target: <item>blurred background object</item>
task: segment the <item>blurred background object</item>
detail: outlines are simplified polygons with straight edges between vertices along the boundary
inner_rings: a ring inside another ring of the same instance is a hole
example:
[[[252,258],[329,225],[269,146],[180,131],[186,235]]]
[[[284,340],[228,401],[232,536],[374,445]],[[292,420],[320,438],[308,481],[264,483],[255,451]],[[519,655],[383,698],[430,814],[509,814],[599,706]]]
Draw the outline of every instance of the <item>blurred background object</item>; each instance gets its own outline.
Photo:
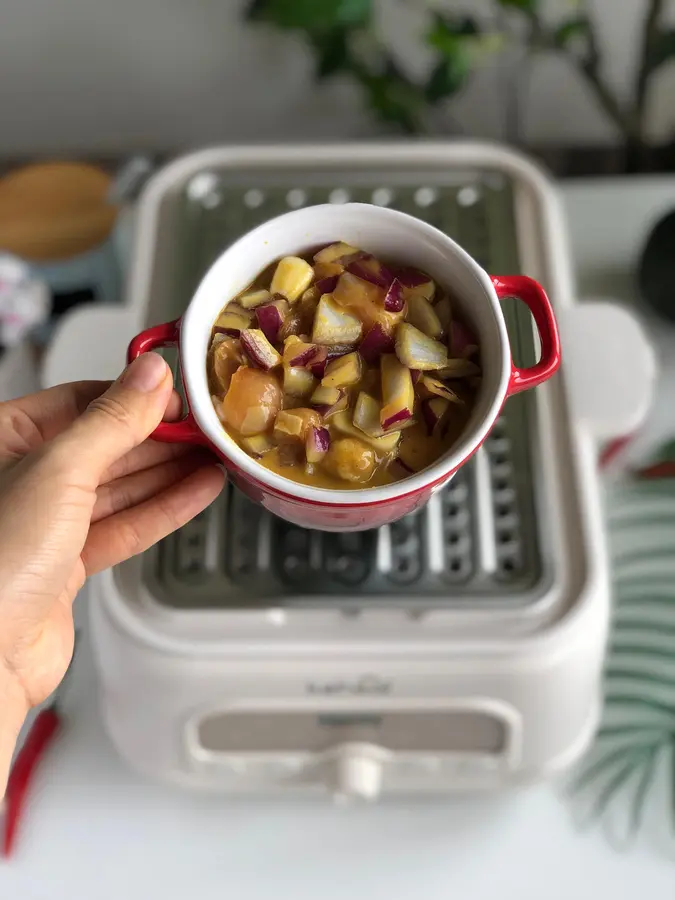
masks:
[[[437,133],[462,131],[458,123],[445,116],[448,102],[462,93],[472,78],[496,59],[505,76],[501,86],[504,137],[516,145],[523,142],[523,121],[534,63],[546,55],[556,58],[586,87],[604,119],[618,132],[628,171],[649,165],[647,115],[652,80],[662,66],[675,59],[675,30],[665,25],[666,7],[664,0],[651,0],[644,4],[641,44],[627,96],[606,77],[607,62],[601,46],[598,26],[591,13],[591,4],[583,1],[554,4],[541,0],[495,0],[491,3],[457,4],[416,3],[416,9],[426,20],[423,31],[409,43],[407,58],[400,53],[393,35],[388,33],[385,20],[378,21],[373,0],[330,0],[320,3],[291,0],[252,0],[246,18],[301,35],[314,57],[316,80],[340,76],[356,84],[369,111],[380,123],[406,133]],[[417,54],[427,56],[427,66],[420,72],[405,64]]]
[[[0,104],[3,110],[2,156],[8,161],[51,156],[89,157],[117,165],[128,152],[143,150],[165,156],[197,146],[226,141],[356,139],[404,130],[437,135],[461,134],[514,142],[541,157],[560,174],[588,174],[673,167],[675,12],[672,0],[388,0],[221,0],[196,0],[188,6],[156,0],[119,0],[114,4],[92,4],[84,0],[8,0],[0,33]],[[31,105],[15,102],[17,81]]]

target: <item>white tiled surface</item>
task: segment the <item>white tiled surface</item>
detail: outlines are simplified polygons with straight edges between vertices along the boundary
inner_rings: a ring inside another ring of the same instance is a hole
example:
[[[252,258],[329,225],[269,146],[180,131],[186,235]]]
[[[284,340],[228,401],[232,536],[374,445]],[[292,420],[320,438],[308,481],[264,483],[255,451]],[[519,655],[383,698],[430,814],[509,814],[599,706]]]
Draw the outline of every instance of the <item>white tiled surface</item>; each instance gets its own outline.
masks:
[[[157,897],[170,900],[194,896],[202,900],[320,900],[406,900],[410,898],[478,900],[593,900],[605,896],[621,900],[672,897],[675,880],[675,846],[662,826],[657,840],[649,831],[631,853],[619,857],[597,831],[581,835],[574,827],[570,807],[546,786],[503,797],[460,798],[431,804],[405,803],[344,810],[327,805],[227,801],[218,797],[197,797],[145,782],[126,769],[107,742],[98,717],[90,647],[84,637],[67,699],[70,720],[35,788],[15,860],[0,869],[0,896],[25,900],[138,900]],[[565,191],[583,294],[631,298],[629,271],[643,227],[657,206],[666,205],[666,191],[675,207],[675,181],[634,186],[626,194],[621,186],[572,185]],[[78,618],[88,600],[80,595]],[[656,814],[663,819],[666,797]]]

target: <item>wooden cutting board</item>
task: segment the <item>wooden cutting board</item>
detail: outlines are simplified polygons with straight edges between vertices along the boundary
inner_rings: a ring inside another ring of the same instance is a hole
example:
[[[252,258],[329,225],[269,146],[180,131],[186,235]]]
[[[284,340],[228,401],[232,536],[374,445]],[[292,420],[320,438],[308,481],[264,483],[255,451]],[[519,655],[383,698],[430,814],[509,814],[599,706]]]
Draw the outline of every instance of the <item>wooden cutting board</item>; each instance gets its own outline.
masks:
[[[64,260],[87,252],[105,241],[113,229],[118,209],[107,201],[112,178],[102,170],[87,164],[68,162],[53,162],[32,165],[12,171],[0,179],[0,249],[27,260],[38,262]]]

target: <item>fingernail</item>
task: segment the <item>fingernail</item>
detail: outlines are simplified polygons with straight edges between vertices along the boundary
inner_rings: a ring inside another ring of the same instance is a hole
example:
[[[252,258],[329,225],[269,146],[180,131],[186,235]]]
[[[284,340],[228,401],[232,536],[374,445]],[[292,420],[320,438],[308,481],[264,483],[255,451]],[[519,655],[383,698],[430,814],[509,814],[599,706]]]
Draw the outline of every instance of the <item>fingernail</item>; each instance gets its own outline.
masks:
[[[164,359],[155,352],[143,353],[131,363],[122,374],[119,380],[125,386],[143,393],[149,393],[156,389],[166,378],[168,367]]]

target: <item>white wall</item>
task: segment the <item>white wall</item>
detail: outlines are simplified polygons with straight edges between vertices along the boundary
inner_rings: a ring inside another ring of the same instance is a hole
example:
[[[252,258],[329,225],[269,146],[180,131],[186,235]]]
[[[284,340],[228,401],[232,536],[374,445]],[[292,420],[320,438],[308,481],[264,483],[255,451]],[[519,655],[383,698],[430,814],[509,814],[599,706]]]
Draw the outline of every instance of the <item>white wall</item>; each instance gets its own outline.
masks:
[[[356,93],[347,85],[316,86],[312,81],[310,61],[299,44],[288,38],[240,24],[241,0],[0,0],[0,156],[57,152],[116,152],[140,148],[173,150],[222,141],[364,137],[377,129],[361,110]],[[536,64],[527,97],[524,138],[535,143],[611,142],[615,134],[576,75],[555,58]],[[608,70],[613,82],[625,90],[634,67],[637,25],[646,0],[590,0],[600,25],[603,45],[610,51]],[[470,134],[499,137],[503,131],[502,64],[496,63],[481,73],[453,109],[458,120]],[[420,18],[401,0],[382,0],[387,13],[386,26],[400,52],[406,55]],[[675,128],[675,69],[672,65],[658,84],[651,123],[654,133],[662,136]],[[570,0],[551,0],[555,7],[570,7]],[[412,58],[412,65],[422,65],[424,60]],[[675,22],[675,0],[669,1]]]

